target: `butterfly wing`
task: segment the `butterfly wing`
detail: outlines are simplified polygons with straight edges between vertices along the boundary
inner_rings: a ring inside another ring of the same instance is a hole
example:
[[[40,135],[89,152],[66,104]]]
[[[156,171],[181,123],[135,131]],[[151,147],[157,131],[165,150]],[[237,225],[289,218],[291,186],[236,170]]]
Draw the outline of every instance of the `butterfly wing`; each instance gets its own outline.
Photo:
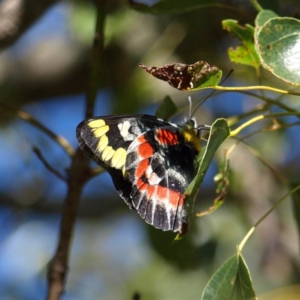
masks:
[[[76,131],[78,141],[85,154],[95,161],[109,172],[119,194],[131,208],[135,209],[146,222],[159,229],[183,232],[187,231],[189,225],[185,204],[184,192],[195,175],[194,159],[198,152],[194,145],[193,141],[187,140],[184,134],[184,129],[176,126],[176,125],[149,115],[119,116],[109,116],[87,119],[79,124]]]
[[[170,126],[169,122],[157,118],[149,115],[121,115],[115,116],[103,116],[84,120],[77,126],[76,133],[80,148],[84,151],[85,154],[109,172],[111,176],[117,191],[127,204],[132,208],[130,196],[132,185],[128,180],[124,179],[123,174],[123,168],[125,164],[127,150],[130,144],[141,134],[156,127]]]
[[[188,231],[188,216],[185,207],[185,198],[184,193],[187,187],[194,177],[196,172],[194,161],[198,151],[194,149],[193,144],[187,142],[184,137],[180,128],[171,126],[158,128],[147,131],[135,139],[130,145],[127,150],[127,156],[125,166],[126,173],[125,175],[132,184],[132,189],[130,196],[133,206],[145,221],[157,228],[164,230],[169,230],[183,232]]]

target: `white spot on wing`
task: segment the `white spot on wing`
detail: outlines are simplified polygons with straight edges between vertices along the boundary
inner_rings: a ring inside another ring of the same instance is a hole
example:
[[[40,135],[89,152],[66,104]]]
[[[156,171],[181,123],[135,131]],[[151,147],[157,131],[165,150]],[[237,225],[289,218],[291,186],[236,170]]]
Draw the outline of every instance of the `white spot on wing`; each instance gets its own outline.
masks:
[[[161,179],[155,172],[152,172],[148,179],[149,184],[152,185],[156,185],[160,183]]]
[[[121,136],[124,138],[125,141],[127,137],[128,137],[129,133],[128,131],[131,125],[129,121],[125,121],[123,122],[119,124],[118,123],[118,127],[120,131]]]

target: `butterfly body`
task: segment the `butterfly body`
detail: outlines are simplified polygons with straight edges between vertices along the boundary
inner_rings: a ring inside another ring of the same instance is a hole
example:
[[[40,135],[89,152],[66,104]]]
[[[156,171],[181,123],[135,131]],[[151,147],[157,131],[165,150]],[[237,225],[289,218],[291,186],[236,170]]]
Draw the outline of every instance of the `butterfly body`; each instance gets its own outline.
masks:
[[[199,131],[195,125],[194,121],[190,120],[183,125],[179,125],[148,115],[122,115],[116,116],[112,115],[88,119],[79,124],[76,131],[78,141],[85,154],[95,161],[109,172],[119,194],[131,208],[136,210],[145,221],[157,228],[181,233],[187,230],[189,224],[185,204],[185,190],[195,176],[197,168],[195,159],[200,150],[201,146]]]

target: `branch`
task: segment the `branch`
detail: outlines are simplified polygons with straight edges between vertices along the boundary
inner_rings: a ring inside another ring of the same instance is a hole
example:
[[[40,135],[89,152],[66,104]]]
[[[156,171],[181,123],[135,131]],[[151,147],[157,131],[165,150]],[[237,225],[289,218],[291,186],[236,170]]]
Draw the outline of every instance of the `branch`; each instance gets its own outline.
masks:
[[[83,187],[89,179],[89,160],[85,156],[81,150],[77,150],[71,164],[69,172],[68,189],[62,216],[59,241],[55,255],[49,266],[48,273],[48,291],[47,300],[58,300],[63,293],[68,267],[69,255],[72,236],[77,215],[78,207]]]
[[[68,269],[69,255],[71,244],[71,239],[74,231],[74,227],[77,215],[80,197],[84,186],[87,181],[94,176],[94,175],[89,166],[89,160],[80,149],[78,149],[71,163],[68,184],[68,191],[63,212],[61,223],[59,241],[55,255],[49,266],[48,273],[48,291],[47,300],[58,300],[63,293]],[[90,72],[87,95],[86,116],[88,117],[92,116],[93,108],[98,90],[100,74],[100,63],[102,63],[104,40],[104,31],[105,8],[106,0],[99,0],[95,3],[97,6],[97,21],[95,37],[91,55]]]

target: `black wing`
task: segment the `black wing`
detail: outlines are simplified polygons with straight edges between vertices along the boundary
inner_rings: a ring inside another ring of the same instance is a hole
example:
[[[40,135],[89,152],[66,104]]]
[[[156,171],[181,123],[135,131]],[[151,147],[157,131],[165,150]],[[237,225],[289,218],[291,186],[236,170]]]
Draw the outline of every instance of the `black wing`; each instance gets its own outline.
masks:
[[[123,170],[126,159],[127,150],[132,141],[142,134],[152,129],[166,126],[170,126],[174,125],[167,121],[148,115],[111,115],[109,116],[103,116],[87,119],[83,121],[77,126],[76,133],[80,148],[84,151],[85,154],[109,172],[111,176],[117,191],[127,204],[132,208],[130,196],[133,184],[123,177]]]

